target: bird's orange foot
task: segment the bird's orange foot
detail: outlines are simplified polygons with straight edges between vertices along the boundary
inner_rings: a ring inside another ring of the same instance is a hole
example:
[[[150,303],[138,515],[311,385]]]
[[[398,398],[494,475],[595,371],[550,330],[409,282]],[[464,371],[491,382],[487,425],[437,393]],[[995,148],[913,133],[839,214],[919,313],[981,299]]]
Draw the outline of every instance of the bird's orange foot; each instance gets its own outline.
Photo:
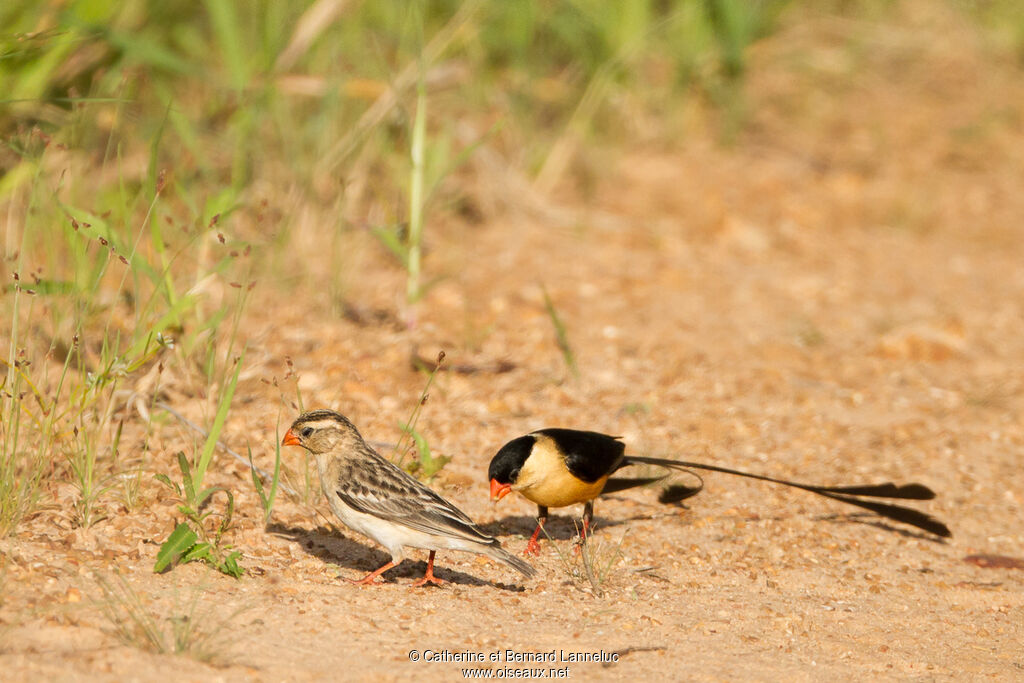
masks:
[[[344,578],[344,580],[351,584],[364,586],[382,583],[384,581],[376,581],[384,572],[395,566],[395,563],[392,561],[365,576],[361,579],[352,579]]]
[[[380,585],[386,582],[383,580],[379,580],[379,575],[375,574],[371,574],[359,579],[351,579],[342,577],[345,581],[353,585],[367,586],[374,585]]]
[[[434,576],[433,570],[436,551],[431,550],[429,556],[426,569],[425,574],[422,578],[412,583],[411,587],[420,587],[429,583],[435,585],[440,586],[447,582]]]
[[[540,551],[540,547],[539,543],[535,539],[531,539],[528,543],[522,554],[525,556],[535,556],[539,555]]]
[[[420,587],[429,584],[441,586],[449,582],[439,578],[431,574],[423,577],[410,585],[411,588]]]

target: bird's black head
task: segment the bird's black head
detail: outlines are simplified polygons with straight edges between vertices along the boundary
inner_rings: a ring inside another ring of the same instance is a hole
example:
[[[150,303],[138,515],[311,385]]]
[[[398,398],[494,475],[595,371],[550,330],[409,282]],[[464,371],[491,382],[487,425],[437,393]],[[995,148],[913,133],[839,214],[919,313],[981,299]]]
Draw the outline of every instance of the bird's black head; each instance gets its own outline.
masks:
[[[488,475],[491,485],[491,500],[498,500],[511,491],[511,487],[518,479],[521,468],[529,456],[536,440],[532,435],[527,435],[515,439],[504,445],[492,459],[489,466]]]
[[[343,442],[354,439],[362,440],[358,430],[346,417],[334,411],[325,409],[320,409],[301,414],[293,423],[286,433],[282,442],[283,445],[298,445],[315,454],[328,452]]]

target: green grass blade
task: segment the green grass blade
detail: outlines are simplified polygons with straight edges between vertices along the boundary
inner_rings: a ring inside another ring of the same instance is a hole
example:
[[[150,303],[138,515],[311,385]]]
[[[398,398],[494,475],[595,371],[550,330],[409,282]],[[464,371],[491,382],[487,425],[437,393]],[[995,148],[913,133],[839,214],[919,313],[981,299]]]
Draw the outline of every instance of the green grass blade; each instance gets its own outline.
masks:
[[[569,342],[566,328],[557,311],[545,287],[542,286],[543,297],[546,311],[553,324],[556,334],[556,341],[564,360],[572,375],[578,379],[580,375],[574,353]]]
[[[261,478],[254,463],[252,455],[251,447],[247,448],[250,467],[250,472],[253,484],[261,503],[261,507],[266,511],[268,503],[268,496],[265,491]]]
[[[201,486],[203,480],[225,422],[237,384],[245,353],[244,349],[236,362],[236,368],[231,380],[223,391],[213,425],[203,447],[194,476],[197,487]]]
[[[236,4],[227,0],[208,0],[206,3],[220,50],[228,69],[229,80],[233,88],[240,91],[245,88],[249,78],[248,67],[250,55],[244,44],[239,28],[241,24],[235,10]],[[256,6],[238,5],[238,7],[247,7],[246,11],[257,11]]]
[[[415,303],[421,296],[420,283],[421,257],[425,199],[424,192],[424,166],[426,131],[426,118],[427,104],[425,78],[422,68],[417,87],[417,101],[410,154],[412,165],[409,216],[409,228],[407,242],[407,278],[406,297],[408,305]]]

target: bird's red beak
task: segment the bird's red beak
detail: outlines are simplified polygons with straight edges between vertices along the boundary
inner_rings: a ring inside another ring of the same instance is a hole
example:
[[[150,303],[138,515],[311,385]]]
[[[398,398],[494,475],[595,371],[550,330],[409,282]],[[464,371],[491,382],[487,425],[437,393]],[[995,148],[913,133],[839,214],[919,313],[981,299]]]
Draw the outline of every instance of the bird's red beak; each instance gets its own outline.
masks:
[[[282,441],[282,445],[286,446],[297,445],[301,445],[300,440],[293,431],[289,428],[284,437]]]
[[[490,499],[495,502],[499,501],[500,499],[509,494],[512,490],[511,484],[501,484],[495,479],[490,480]]]

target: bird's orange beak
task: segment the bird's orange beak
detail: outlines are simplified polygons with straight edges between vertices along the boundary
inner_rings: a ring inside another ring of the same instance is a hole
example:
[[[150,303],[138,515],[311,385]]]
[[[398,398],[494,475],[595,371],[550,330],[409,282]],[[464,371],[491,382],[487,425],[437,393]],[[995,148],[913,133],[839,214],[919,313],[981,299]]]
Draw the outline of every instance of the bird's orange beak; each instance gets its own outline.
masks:
[[[490,480],[490,499],[495,502],[499,501],[500,499],[509,494],[512,490],[511,484],[501,484],[495,479]]]
[[[297,445],[301,445],[300,440],[293,431],[289,428],[284,437],[282,441],[282,445],[286,446]]]

